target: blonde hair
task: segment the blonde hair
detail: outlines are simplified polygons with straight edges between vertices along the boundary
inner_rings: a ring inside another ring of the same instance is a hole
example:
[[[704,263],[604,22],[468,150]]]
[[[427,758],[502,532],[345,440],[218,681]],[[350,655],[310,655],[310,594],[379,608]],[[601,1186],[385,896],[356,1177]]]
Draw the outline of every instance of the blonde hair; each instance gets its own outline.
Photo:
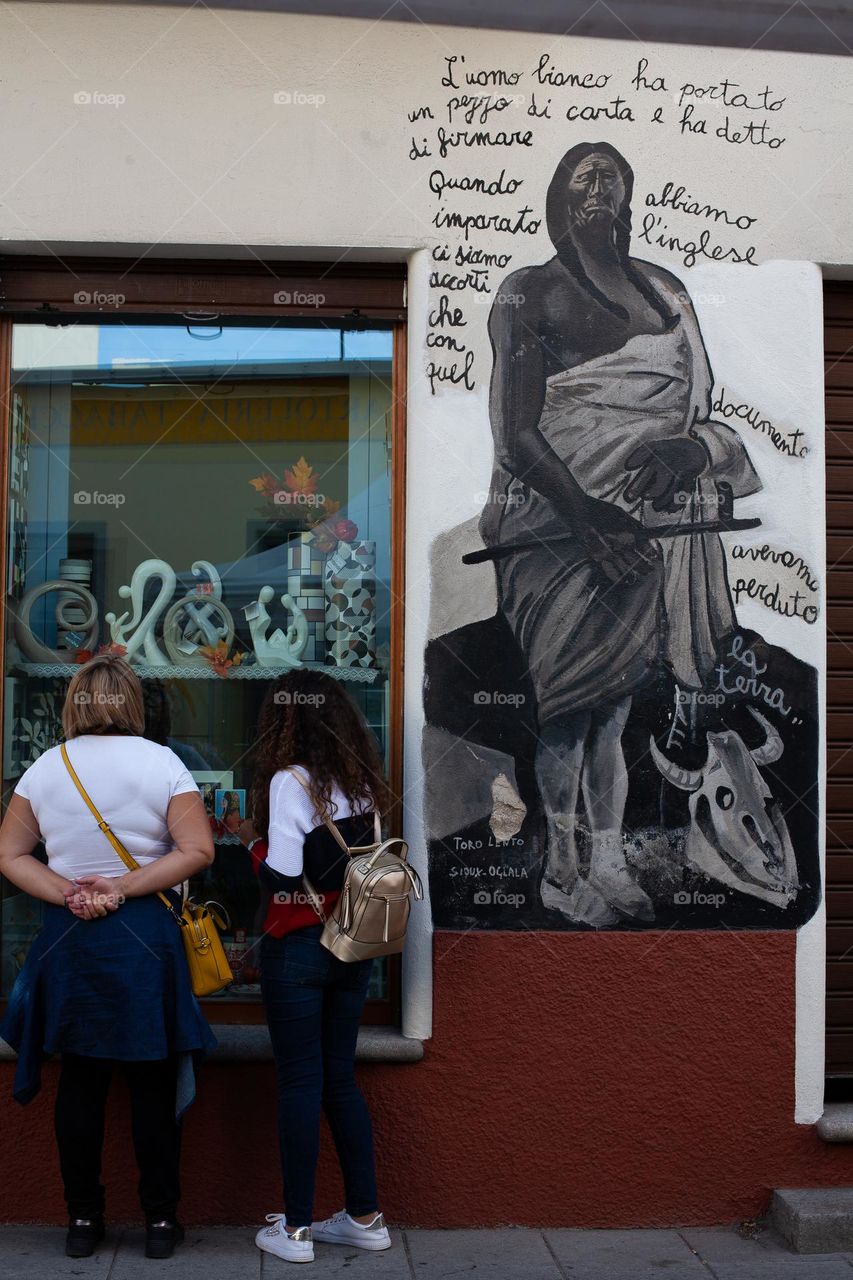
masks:
[[[66,740],[85,734],[121,733],[142,736],[145,726],[145,718],[142,685],[138,677],[122,657],[110,654],[101,654],[88,661],[72,678],[68,687],[62,713],[62,725]]]

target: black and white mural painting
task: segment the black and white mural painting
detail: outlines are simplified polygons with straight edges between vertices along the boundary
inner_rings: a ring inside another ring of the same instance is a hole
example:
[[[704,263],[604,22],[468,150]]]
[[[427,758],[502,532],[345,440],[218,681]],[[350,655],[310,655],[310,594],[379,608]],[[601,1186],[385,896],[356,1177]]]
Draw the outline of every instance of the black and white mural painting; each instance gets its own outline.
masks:
[[[753,457],[754,422],[745,427],[716,394],[711,362],[688,283],[638,252],[632,166],[610,142],[578,141],[553,165],[544,210],[527,209],[528,221],[543,219],[551,252],[503,274],[482,314],[492,349],[488,407],[494,454],[491,482],[478,517],[437,540],[432,559],[432,596],[470,591],[489,574],[495,612],[433,634],[426,650],[424,753],[433,917],[438,927],[521,929],[793,928],[811,917],[819,902],[818,673],[800,656],[739,618],[739,603],[755,597],[756,577],[732,580],[731,555],[762,564],[783,553],[762,544],[762,521],[747,502],[772,484]],[[791,554],[780,562],[792,585],[791,625],[808,626],[812,591],[807,563]]]

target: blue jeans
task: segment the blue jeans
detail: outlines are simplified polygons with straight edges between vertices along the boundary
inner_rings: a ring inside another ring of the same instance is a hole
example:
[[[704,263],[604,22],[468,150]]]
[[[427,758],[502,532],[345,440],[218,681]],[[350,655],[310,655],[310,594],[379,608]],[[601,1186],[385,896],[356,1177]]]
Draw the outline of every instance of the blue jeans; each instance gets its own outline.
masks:
[[[356,1217],[378,1211],[372,1127],[367,1104],[353,1076],[356,1042],[373,961],[345,963],[332,956],[320,943],[320,923],[277,938],[264,937],[261,949],[261,984],[278,1076],[278,1122],[286,1222],[296,1228],[312,1222],[316,1167],[319,1155],[321,1108],[325,1111],[343,1175],[347,1212]]]

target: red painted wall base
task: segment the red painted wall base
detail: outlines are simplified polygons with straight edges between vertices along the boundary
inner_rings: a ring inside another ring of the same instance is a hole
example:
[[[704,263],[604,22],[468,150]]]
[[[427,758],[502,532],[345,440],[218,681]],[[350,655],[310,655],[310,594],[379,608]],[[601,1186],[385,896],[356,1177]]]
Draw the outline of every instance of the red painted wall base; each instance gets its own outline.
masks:
[[[794,1125],[794,935],[785,933],[672,933],[633,934],[441,933],[435,937],[435,1024],[424,1062],[414,1066],[366,1065],[359,1074],[375,1120],[381,1203],[391,1223],[410,1226],[561,1225],[599,1228],[723,1223],[759,1214],[775,1186],[853,1185],[853,1146],[827,1146],[811,1127]],[[186,1125],[183,1218],[194,1223],[261,1223],[264,1213],[282,1210],[276,1139],[274,1070],[270,1064],[209,1064]],[[5,1221],[61,1222],[65,1214],[51,1133],[56,1067],[48,1065],[42,1095],[23,1110],[9,1096],[14,1064],[2,1064],[0,1095],[2,1216]],[[126,1100],[119,1086],[111,1103],[105,1165],[109,1216],[116,1221],[139,1217]],[[341,1207],[340,1183],[326,1134],[318,1185],[317,1213],[325,1214]]]

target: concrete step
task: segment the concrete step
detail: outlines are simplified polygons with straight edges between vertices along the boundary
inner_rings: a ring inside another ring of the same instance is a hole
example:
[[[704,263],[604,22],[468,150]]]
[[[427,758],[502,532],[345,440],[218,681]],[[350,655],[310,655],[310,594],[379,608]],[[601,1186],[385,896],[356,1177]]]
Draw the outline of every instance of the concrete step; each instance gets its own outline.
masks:
[[[839,1143],[848,1143],[853,1142],[853,1103],[827,1103],[816,1127],[818,1135],[826,1142]]]
[[[771,1223],[795,1252],[803,1254],[840,1253],[853,1250],[853,1187],[831,1187],[833,1188],[778,1189],[773,1193],[769,1214]]]

